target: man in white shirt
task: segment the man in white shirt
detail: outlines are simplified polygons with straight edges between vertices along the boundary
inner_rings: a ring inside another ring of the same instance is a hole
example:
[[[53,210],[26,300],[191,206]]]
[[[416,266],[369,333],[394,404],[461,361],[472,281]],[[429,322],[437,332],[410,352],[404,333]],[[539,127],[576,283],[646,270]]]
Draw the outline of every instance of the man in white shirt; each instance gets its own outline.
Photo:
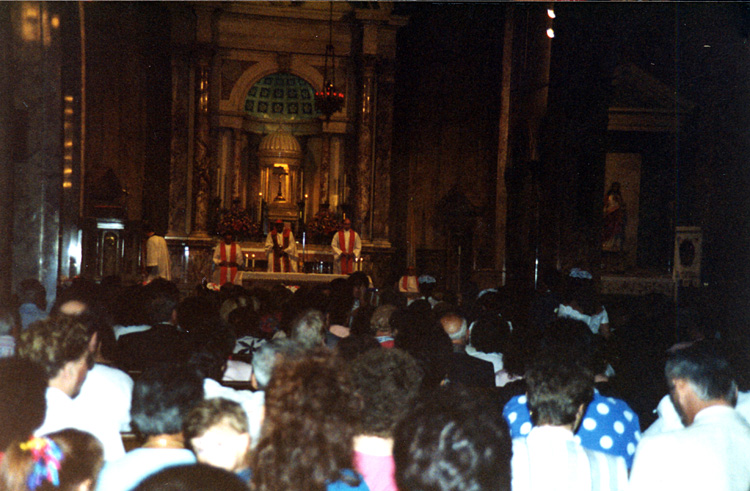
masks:
[[[18,348],[18,356],[40,363],[45,369],[49,377],[48,387],[46,393],[47,408],[43,425],[34,432],[36,436],[42,435],[69,427],[89,432],[101,441],[105,449],[105,460],[112,460],[124,456],[124,447],[117,431],[106,431],[99,418],[83,415],[74,402],[74,398],[78,395],[92,365],[97,339],[96,333],[92,336],[85,325],[74,317],[59,315],[35,323],[20,336]]]
[[[674,406],[686,427],[644,438],[637,448],[631,475],[630,489],[636,491],[674,489],[687,490],[746,491],[750,488],[750,424],[734,409],[737,399],[737,387],[727,361],[720,356],[711,342],[702,342],[676,352],[666,363],[665,373]]]
[[[147,237],[146,246],[146,271],[147,275],[146,284],[157,278],[163,278],[171,282],[171,272],[168,248],[164,238],[155,234],[154,228],[147,224],[144,228]]]
[[[358,233],[351,229],[351,219],[344,219],[341,230],[333,236],[331,244],[334,254],[334,274],[352,274],[356,269],[356,262],[359,258],[361,253],[361,239]]]
[[[544,491],[552,489],[618,491],[627,488],[627,472],[625,459],[583,448],[573,434],[580,423],[586,408],[593,396],[594,378],[591,372],[561,352],[541,355],[526,373],[527,393],[527,403],[534,426],[526,437],[513,439],[512,476],[512,491]]]

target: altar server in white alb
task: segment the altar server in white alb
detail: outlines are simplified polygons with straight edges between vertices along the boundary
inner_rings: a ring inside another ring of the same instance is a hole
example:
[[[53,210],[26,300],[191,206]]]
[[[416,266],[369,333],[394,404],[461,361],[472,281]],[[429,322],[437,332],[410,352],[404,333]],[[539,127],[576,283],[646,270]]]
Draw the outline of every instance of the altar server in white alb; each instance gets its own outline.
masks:
[[[242,285],[242,275],[239,271],[240,266],[244,263],[244,255],[241,246],[235,241],[232,233],[225,233],[223,236],[223,241],[218,244],[214,250],[213,259],[216,268],[214,274],[214,282],[221,286],[227,282]]]
[[[163,278],[171,282],[171,271],[168,248],[164,237],[155,234],[154,227],[147,224],[143,226],[147,237],[145,249],[146,267],[146,284],[157,278]]]
[[[297,272],[298,268],[298,260],[296,242],[293,233],[290,228],[285,228],[283,220],[277,219],[274,224],[274,227],[266,237],[265,247],[268,263],[267,272]]]
[[[333,236],[331,246],[334,253],[334,274],[352,274],[356,269],[356,261],[360,258],[361,250],[361,239],[358,233],[351,229],[351,221],[348,219],[344,219],[341,230]]]
[[[731,368],[712,342],[704,341],[678,351],[667,361],[665,372],[671,399],[685,427],[644,438],[638,445],[630,479],[630,491],[644,491],[672,489],[686,491],[712,490],[721,491],[747,491],[750,486],[750,426],[735,408],[738,392]]]

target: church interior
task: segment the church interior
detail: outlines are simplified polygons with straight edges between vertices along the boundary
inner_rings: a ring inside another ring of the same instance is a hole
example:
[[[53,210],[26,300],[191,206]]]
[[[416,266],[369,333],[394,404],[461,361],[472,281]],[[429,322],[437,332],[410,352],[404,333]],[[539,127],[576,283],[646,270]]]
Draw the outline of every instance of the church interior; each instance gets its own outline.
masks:
[[[211,255],[223,225],[230,227],[247,251],[247,277],[264,266],[263,242],[270,223],[279,219],[291,227],[303,253],[301,271],[315,275],[329,268],[331,236],[345,217],[362,238],[362,269],[378,288],[394,284],[409,265],[436,278],[441,287],[456,292],[500,286],[533,291],[544,268],[591,270],[602,294],[616,296],[663,294],[680,301],[697,296],[722,321],[741,329],[747,319],[750,188],[750,76],[750,9],[741,3],[620,2],[502,3],[342,2],[54,2],[0,2],[0,160],[0,268],[4,301],[23,278],[37,278],[52,296],[58,286],[78,276],[96,281],[115,276],[127,284],[142,281],[144,222],[168,241],[172,279],[187,292],[212,275]]]

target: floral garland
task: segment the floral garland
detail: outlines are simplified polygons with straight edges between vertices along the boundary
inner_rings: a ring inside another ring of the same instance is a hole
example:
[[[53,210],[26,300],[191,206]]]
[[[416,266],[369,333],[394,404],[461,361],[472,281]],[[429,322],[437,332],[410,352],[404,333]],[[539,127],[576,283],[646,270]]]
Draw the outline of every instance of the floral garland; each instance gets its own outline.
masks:
[[[248,239],[255,238],[260,236],[260,227],[259,223],[253,220],[250,216],[247,211],[234,205],[230,210],[224,209],[220,210],[215,229],[215,233],[220,236],[230,233],[239,239]]]
[[[327,208],[321,208],[316,214],[308,223],[306,227],[306,231],[313,242],[317,242],[324,243],[330,240],[334,233],[336,233],[339,229],[339,222],[335,215]]]

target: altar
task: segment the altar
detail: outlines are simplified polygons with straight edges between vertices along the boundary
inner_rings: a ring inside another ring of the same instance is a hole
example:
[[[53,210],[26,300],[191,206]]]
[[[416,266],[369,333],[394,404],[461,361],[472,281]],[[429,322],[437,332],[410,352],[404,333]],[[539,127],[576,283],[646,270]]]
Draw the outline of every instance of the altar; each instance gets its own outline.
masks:
[[[242,271],[242,284],[246,287],[256,286],[265,287],[281,284],[287,287],[299,287],[305,285],[311,286],[316,284],[327,283],[338,278],[346,279],[349,275],[333,274],[303,273],[282,273],[254,271]]]

